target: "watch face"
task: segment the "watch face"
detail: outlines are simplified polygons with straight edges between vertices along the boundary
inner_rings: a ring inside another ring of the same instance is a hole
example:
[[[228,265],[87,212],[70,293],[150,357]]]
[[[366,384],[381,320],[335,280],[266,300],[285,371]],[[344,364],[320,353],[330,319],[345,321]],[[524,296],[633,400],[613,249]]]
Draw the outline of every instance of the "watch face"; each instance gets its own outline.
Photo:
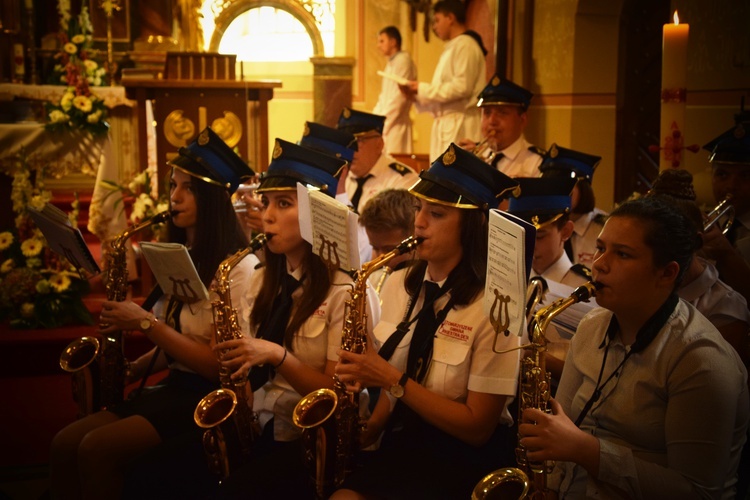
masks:
[[[145,332],[146,331],[150,329],[152,325],[150,318],[145,318],[140,321],[140,329]]]
[[[394,384],[389,390],[390,394],[397,398],[399,398],[403,396],[404,392],[404,388],[403,386],[399,384]]]

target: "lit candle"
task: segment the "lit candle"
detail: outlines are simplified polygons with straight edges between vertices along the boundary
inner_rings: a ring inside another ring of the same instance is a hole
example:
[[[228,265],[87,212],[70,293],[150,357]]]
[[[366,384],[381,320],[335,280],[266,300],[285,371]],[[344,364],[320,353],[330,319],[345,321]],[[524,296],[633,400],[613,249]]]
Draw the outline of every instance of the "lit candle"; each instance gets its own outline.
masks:
[[[677,168],[681,166],[684,150],[684,130],[686,101],[687,55],[689,24],[680,24],[678,15],[675,10],[673,24],[665,24],[663,30],[662,71],[662,87],[661,124],[660,130],[662,153],[660,157],[660,170],[667,168]]]

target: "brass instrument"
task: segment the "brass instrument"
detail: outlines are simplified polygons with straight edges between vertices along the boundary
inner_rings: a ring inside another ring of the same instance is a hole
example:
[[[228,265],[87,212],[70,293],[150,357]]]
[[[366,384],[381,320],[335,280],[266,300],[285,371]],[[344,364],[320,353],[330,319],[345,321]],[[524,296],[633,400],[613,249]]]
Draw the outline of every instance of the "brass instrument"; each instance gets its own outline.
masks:
[[[709,231],[713,226],[718,224],[723,220],[721,224],[721,231],[725,236],[730,229],[734,221],[735,215],[735,210],[734,205],[731,204],[732,196],[728,194],[719,204],[706,215],[703,228],[703,232]]]
[[[319,498],[327,498],[335,487],[340,485],[349,471],[353,455],[357,448],[361,429],[359,418],[359,395],[347,392],[345,386],[338,378],[334,376],[334,389],[319,389],[303,397],[296,406],[292,416],[294,424],[303,429],[303,443],[305,447],[305,461],[312,472],[316,493]],[[349,299],[345,302],[344,321],[341,344],[342,349],[357,353],[365,353],[367,346],[367,318],[366,297],[368,277],[393,258],[414,249],[422,240],[412,236],[401,242],[394,250],[366,263],[356,273]]]
[[[101,339],[90,337],[83,337],[72,342],[66,347],[60,357],[59,362],[62,369],[72,374],[73,395],[78,407],[79,418],[100,410],[108,409],[123,400],[127,363],[124,356],[122,332],[117,331],[108,334]],[[125,230],[111,241],[106,257],[105,268],[106,272],[105,285],[107,300],[120,302],[126,299],[128,285],[127,254],[127,241],[133,235],[155,224],[166,222],[171,216],[171,211],[164,211]],[[100,328],[105,328],[109,325],[100,323]]]
[[[519,403],[518,420],[520,423],[524,409],[535,408],[545,412],[550,412],[548,405],[550,396],[551,374],[545,370],[545,354],[547,342],[545,334],[553,318],[575,303],[586,302],[596,294],[596,285],[592,282],[588,282],[576,288],[570,296],[561,298],[536,312],[529,325],[530,344],[507,350],[497,352],[503,353],[518,349],[530,349],[532,353],[522,359],[519,377]],[[512,483],[522,483],[523,491],[517,498],[544,499],[547,492],[546,477],[554,464],[548,461],[536,462],[529,461],[526,456],[526,449],[519,443],[516,449],[516,458],[519,468],[500,469],[489,474],[476,485],[472,494],[472,500],[485,500],[505,496]]]
[[[489,164],[491,164],[495,157],[497,153],[495,151],[491,150],[487,158],[482,158],[482,156],[485,152],[490,146],[489,140],[493,138],[495,133],[492,129],[485,138],[481,141],[475,145],[471,152],[473,154]]]
[[[246,378],[236,381],[231,378],[231,370],[221,366],[219,377],[221,388],[211,392],[198,403],[194,412],[194,421],[199,427],[206,429],[203,435],[203,444],[210,470],[222,481],[229,476],[231,463],[241,462],[250,455],[252,443],[260,432],[256,414],[253,409],[253,393]],[[218,297],[211,303],[214,322],[215,339],[217,343],[244,337],[239,325],[236,308],[232,305],[230,289],[230,274],[233,268],[249,254],[257,251],[265,245],[267,238],[262,233],[253,238],[249,245],[226,259],[219,265],[212,288]],[[231,422],[231,425],[223,426],[223,422]]]

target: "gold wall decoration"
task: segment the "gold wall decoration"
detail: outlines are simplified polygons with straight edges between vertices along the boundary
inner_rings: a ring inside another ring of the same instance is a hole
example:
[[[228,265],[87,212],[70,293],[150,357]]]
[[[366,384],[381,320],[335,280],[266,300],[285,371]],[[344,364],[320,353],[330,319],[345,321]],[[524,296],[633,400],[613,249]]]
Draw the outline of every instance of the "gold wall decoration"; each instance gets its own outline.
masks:
[[[185,147],[195,137],[196,129],[194,122],[188,118],[184,116],[184,111],[180,109],[176,109],[169,113],[165,120],[163,129],[165,137],[170,144],[175,147]]]
[[[224,141],[229,147],[234,148],[239,142],[243,132],[241,121],[237,115],[230,111],[223,111],[224,116],[216,119],[212,121],[211,126],[212,130],[224,140]]]

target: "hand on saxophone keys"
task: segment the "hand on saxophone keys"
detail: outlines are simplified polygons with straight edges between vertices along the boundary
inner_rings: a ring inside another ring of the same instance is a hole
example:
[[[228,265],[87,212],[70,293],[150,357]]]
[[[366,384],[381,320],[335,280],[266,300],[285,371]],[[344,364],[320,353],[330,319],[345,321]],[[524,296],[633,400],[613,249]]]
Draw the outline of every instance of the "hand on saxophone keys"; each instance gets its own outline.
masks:
[[[231,371],[231,378],[236,381],[247,377],[252,367],[269,364],[275,367],[280,365],[286,354],[284,347],[278,344],[266,340],[247,337],[219,342],[213,348],[221,360],[221,365]]]

